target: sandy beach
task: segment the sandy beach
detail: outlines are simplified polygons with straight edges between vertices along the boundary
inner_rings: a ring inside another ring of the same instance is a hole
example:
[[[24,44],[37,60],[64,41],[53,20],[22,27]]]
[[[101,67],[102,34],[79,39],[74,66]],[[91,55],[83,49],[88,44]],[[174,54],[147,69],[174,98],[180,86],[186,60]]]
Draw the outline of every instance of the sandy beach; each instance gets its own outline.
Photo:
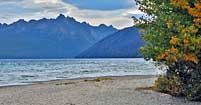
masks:
[[[201,105],[201,103],[197,102],[190,102],[185,99],[181,98],[176,98],[169,95],[156,92],[149,90],[140,90],[136,88],[143,87],[148,87],[152,86],[154,81],[157,78],[154,76],[126,76],[122,77],[116,77],[92,78],[88,78],[68,80],[61,80],[45,82],[36,83],[32,85],[20,86],[0,87],[0,105]]]

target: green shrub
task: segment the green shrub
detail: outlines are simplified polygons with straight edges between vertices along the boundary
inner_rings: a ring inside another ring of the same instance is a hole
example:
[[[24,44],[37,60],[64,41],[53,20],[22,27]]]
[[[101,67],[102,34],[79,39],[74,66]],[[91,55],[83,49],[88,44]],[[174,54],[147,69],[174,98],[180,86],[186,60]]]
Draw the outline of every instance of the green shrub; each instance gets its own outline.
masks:
[[[186,86],[186,95],[187,99],[191,100],[192,101],[201,101],[201,83],[195,83],[194,85],[190,84]]]
[[[183,84],[179,77],[180,76],[174,76],[171,78],[169,78],[169,88],[168,86],[169,90],[169,94],[173,95],[174,96],[182,96],[183,94],[183,89],[182,84]]]
[[[159,77],[155,84],[155,87],[157,91],[165,92],[171,94],[175,96],[179,96],[184,95],[190,100],[194,100],[199,101],[201,100],[201,4],[200,0],[135,0],[138,5],[139,9],[146,14],[139,18],[133,18],[136,26],[142,29],[142,37],[146,43],[141,49],[141,52],[145,59],[154,61],[158,65],[167,67],[166,68],[167,73],[166,76]]]
[[[185,93],[188,99],[194,101],[201,101],[201,64],[200,64],[201,62],[198,64],[200,65],[195,66],[196,67],[187,71],[189,71],[191,72],[188,72],[188,76],[186,77],[186,81],[184,86],[185,88]]]
[[[168,89],[169,85],[169,82],[167,77],[165,76],[162,76],[158,77],[159,78],[155,81],[154,86],[154,90],[157,91],[165,93],[168,93],[169,91],[169,87]]]
[[[168,76],[160,76],[155,82],[154,86],[154,90],[161,92],[170,94],[174,96],[182,96],[183,94],[182,83],[179,78],[180,77],[174,76],[171,78],[166,77]]]

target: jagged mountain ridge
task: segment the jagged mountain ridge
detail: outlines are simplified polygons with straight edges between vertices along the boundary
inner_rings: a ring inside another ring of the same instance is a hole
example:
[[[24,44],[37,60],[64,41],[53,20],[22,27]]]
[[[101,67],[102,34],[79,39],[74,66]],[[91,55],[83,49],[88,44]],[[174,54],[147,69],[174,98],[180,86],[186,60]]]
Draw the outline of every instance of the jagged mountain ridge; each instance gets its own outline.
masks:
[[[70,17],[65,17],[65,16],[61,14],[55,19],[48,19],[44,18],[39,20],[32,20],[28,21],[28,22],[22,19],[18,20],[18,21],[8,25],[9,24],[0,24],[0,58],[72,58],[76,56],[80,53],[107,36],[118,31],[112,26],[107,26],[103,24],[99,26],[92,26],[88,24],[85,22],[81,23],[76,21],[74,18]]]

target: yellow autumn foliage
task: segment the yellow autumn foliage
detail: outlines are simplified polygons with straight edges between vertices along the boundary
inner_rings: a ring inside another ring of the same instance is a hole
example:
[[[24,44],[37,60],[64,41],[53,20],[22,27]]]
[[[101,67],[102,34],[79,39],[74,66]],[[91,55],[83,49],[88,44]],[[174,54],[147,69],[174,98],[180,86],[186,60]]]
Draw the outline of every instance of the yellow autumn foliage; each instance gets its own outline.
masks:
[[[170,41],[170,45],[171,44],[175,45],[179,43],[179,39],[175,37],[172,37]]]
[[[187,61],[193,62],[197,64],[198,64],[198,59],[196,55],[192,54],[184,54],[184,60]]]

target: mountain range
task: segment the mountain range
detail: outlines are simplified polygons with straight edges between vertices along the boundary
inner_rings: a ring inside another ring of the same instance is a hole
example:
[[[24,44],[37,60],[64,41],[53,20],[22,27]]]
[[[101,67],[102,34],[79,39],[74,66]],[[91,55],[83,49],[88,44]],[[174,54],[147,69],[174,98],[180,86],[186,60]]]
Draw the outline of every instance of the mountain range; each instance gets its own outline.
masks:
[[[74,57],[81,58],[113,58],[122,57],[126,58],[131,57],[139,57],[139,48],[145,43],[141,39],[139,29],[133,27],[127,28],[120,30],[118,30],[112,26],[107,26],[103,24],[97,26],[93,26],[85,22],[77,22],[74,18],[70,17],[65,17],[64,15],[60,14],[57,18],[53,19],[48,19],[44,18],[39,20],[34,20],[26,21],[21,19],[11,24],[0,24],[0,59],[28,59],[51,58],[76,58]]]
[[[50,58],[72,58],[76,56],[83,51],[105,37],[118,31],[117,29],[116,29],[112,26],[107,26],[103,24],[102,24],[98,26],[92,26],[88,24],[85,22],[81,23],[76,21],[74,18],[70,17],[65,17],[65,16],[61,14],[55,19],[48,19],[44,18],[39,20],[32,20],[28,21],[28,22],[22,19],[18,20],[18,21],[8,25],[9,24],[0,24],[0,58],[7,58],[5,59],[14,58]]]
[[[138,28],[130,27],[128,28],[122,29],[115,33],[106,37],[100,41],[95,44],[91,47],[83,52],[79,55],[78,54],[77,58],[126,58],[141,57],[140,53],[139,48],[144,45],[144,41],[141,39],[141,35],[139,30]]]

